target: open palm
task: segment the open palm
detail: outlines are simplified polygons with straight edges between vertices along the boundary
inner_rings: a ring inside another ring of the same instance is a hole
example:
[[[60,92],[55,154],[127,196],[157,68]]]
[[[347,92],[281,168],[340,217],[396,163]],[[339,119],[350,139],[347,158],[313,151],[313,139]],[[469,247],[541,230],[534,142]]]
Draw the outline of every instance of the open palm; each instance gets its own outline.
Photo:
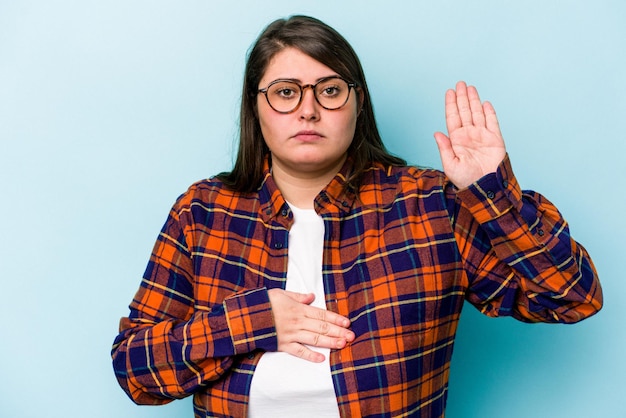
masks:
[[[506,150],[494,108],[489,102],[481,103],[476,87],[468,86],[461,81],[456,84],[456,90],[447,90],[445,98],[445,108],[448,136],[440,132],[435,133],[435,137],[439,150],[443,167],[445,173],[456,186],[461,189],[468,186],[485,175],[494,172],[505,156]]]

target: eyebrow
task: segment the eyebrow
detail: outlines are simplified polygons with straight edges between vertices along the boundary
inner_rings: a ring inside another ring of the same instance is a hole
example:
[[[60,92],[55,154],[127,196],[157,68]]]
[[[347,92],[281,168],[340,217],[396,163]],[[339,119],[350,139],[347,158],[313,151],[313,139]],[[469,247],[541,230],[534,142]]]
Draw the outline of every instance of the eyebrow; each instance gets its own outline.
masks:
[[[269,84],[278,80],[282,80],[295,82],[301,84],[302,84],[302,80],[295,78],[283,77],[285,78],[282,77],[269,81]],[[318,78],[313,84],[315,84],[320,81],[325,79],[332,78],[341,78],[341,76],[337,74],[331,74],[333,75],[329,75]]]

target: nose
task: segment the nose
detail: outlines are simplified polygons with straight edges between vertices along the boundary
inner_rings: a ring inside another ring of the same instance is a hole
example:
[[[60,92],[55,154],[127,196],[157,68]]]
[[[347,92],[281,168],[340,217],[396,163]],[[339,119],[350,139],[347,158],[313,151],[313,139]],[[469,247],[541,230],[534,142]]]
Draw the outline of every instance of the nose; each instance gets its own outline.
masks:
[[[307,120],[315,120],[319,119],[319,108],[320,106],[315,97],[314,88],[312,85],[307,85],[302,87],[302,97],[301,102],[299,108],[300,118]],[[310,90],[310,93],[307,91]]]

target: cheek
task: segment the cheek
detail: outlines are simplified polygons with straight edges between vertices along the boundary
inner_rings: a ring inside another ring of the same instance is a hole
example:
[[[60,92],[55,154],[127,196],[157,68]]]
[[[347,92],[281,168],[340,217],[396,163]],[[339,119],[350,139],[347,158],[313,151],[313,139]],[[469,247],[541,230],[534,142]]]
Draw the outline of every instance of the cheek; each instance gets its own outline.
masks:
[[[357,116],[358,116],[356,112],[350,112],[344,119],[341,124],[337,124],[337,126],[342,126],[342,129],[347,140],[351,141],[354,136],[356,128],[357,120]]]
[[[349,111],[346,117],[347,121],[346,126],[354,132],[355,131],[359,115],[359,108],[358,99],[354,96],[353,101],[353,102],[349,109]]]
[[[258,117],[259,123],[263,137],[267,140],[271,140],[273,136],[273,132],[275,131],[278,121],[273,113],[268,111],[265,107],[261,105],[257,108],[258,110]]]

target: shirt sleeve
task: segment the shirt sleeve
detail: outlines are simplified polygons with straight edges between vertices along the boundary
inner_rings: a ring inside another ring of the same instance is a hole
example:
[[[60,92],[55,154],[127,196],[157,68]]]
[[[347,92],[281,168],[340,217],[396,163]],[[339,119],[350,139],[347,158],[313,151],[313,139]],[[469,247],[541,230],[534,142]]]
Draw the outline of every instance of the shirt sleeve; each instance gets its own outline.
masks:
[[[455,233],[468,278],[467,300],[485,314],[491,316],[512,316],[524,322],[549,322],[574,323],[594,314],[602,308],[602,293],[595,269],[589,255],[581,245],[571,238],[568,225],[554,205],[541,195],[535,192],[521,190],[514,175],[507,155],[496,172],[483,177],[466,189],[448,193],[455,196],[456,204],[454,217]]]
[[[193,394],[198,388],[208,385],[229,371],[236,362],[238,355],[249,353],[257,349],[275,350],[277,345],[276,335],[267,290],[263,288],[246,290],[232,295],[208,308],[198,308],[194,302],[194,264],[185,229],[185,221],[181,221],[181,213],[185,211],[175,206],[159,235],[139,289],[130,305],[130,315],[120,320],[120,332],[113,343],[112,356],[114,370],[119,383],[131,399],[140,404],[162,404]]]

